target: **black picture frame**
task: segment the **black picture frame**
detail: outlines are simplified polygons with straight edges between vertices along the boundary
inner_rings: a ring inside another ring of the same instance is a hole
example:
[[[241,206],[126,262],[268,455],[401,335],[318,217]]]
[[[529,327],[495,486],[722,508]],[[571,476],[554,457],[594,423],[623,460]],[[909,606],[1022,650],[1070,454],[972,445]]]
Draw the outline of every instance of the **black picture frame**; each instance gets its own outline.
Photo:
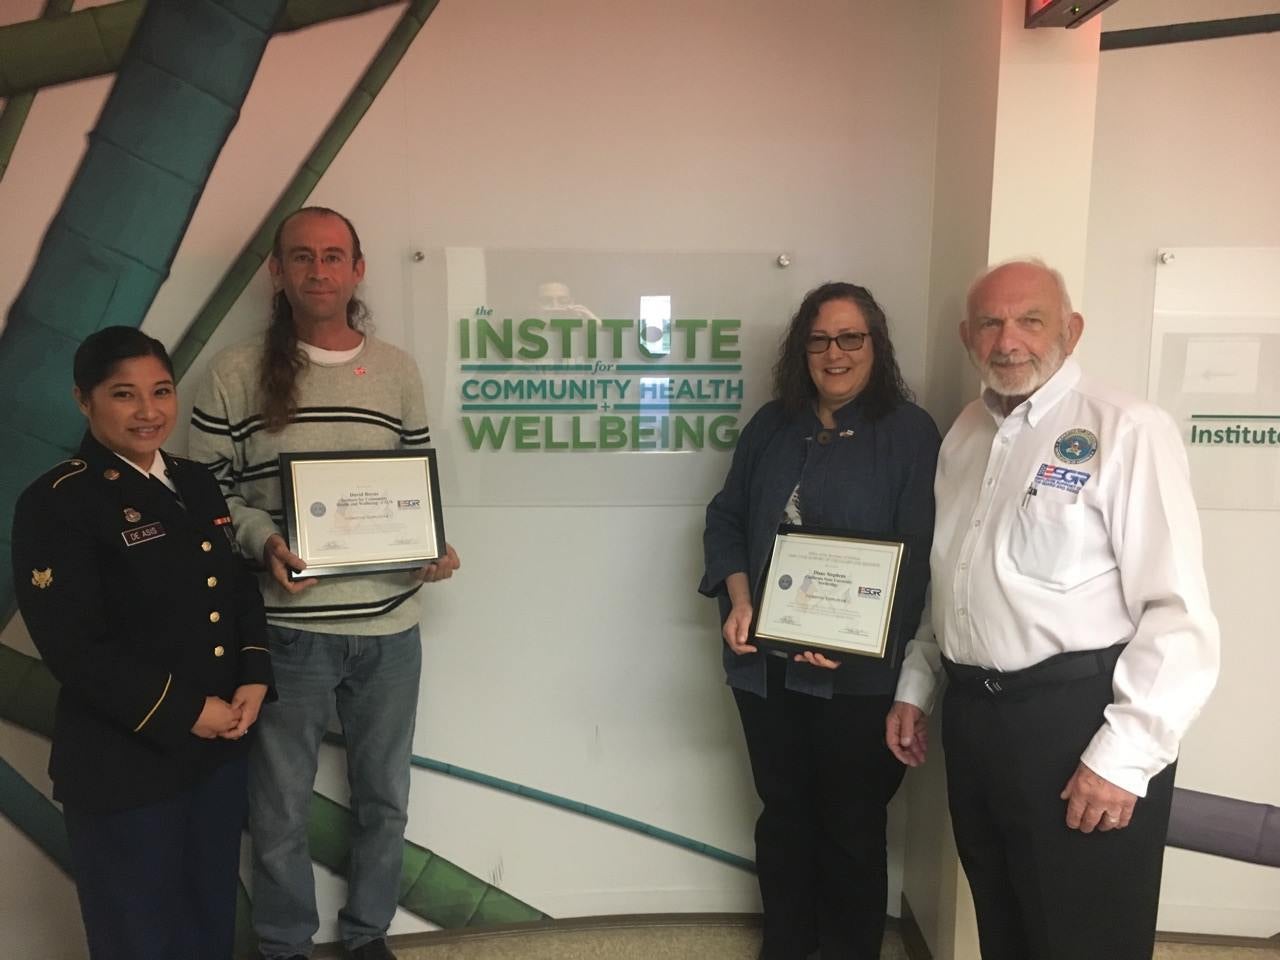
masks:
[[[389,557],[382,560],[336,563],[310,564],[301,572],[290,570],[289,575],[291,580],[362,575],[417,569],[443,556],[446,548],[437,457],[435,449],[417,450],[376,450],[281,453],[278,458],[281,486],[285,538],[291,551],[307,560],[300,545],[301,509],[295,469],[297,465],[320,462],[350,463],[358,461],[421,461],[423,465],[425,489],[430,499],[429,508],[423,512],[424,520],[428,520],[433,533],[435,555],[421,555],[420,550],[411,556]]]
[[[900,549],[892,586],[893,594],[885,633],[883,653],[875,654],[848,648],[839,648],[807,641],[794,640],[774,635],[761,635],[757,633],[766,591],[770,589],[773,557],[776,550],[771,547],[764,569],[752,597],[753,608],[748,641],[762,650],[778,650],[791,654],[806,651],[819,652],[831,659],[842,662],[847,656],[881,661],[896,665],[901,653],[899,638],[902,597],[901,587],[912,550],[911,537],[813,525],[791,525],[781,524],[775,534],[775,545],[778,536],[798,534],[843,540],[852,540],[896,546]]]

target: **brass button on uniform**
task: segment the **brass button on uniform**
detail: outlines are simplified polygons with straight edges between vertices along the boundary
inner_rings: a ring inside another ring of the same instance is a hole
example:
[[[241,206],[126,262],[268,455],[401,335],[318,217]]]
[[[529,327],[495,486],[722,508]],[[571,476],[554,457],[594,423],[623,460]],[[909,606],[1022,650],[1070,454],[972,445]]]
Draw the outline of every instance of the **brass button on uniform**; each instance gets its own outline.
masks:
[[[213,547],[212,543],[207,540],[201,542],[200,547],[202,551],[207,553],[212,551]]]
[[[206,581],[207,587],[211,589],[216,587],[218,583],[216,576],[209,576]]]
[[[212,611],[209,615],[209,622],[217,624],[220,620],[220,613],[217,611]]]
[[[225,649],[222,645],[218,645],[213,648],[213,655],[219,658],[225,655]]]

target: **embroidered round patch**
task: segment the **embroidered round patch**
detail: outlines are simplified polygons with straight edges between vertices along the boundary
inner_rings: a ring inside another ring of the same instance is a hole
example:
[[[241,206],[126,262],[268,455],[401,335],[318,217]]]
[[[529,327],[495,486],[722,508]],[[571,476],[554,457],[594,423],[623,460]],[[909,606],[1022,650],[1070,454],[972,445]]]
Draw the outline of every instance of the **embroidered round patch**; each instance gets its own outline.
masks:
[[[1081,428],[1072,428],[1059,436],[1054,445],[1055,456],[1062,461],[1072,464],[1079,464],[1089,460],[1096,454],[1098,447],[1098,440],[1094,432]]]

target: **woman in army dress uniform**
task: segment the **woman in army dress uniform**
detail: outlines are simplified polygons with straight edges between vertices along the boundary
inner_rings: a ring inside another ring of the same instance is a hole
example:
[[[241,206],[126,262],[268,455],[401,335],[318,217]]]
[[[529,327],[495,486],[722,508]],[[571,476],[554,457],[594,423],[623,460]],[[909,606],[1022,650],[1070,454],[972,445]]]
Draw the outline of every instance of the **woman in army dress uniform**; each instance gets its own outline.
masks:
[[[231,547],[229,511],[216,482],[203,466],[160,451],[178,416],[172,366],[163,344],[132,328],[111,326],[87,338],[74,359],[75,396],[89,426],[77,455],[34,482],[16,503],[12,541],[19,606],[34,643],[60,684],[50,768],[55,798],[62,802],[91,960],[228,960],[233,950],[239,836],[246,809],[245,740],[272,681],[263,607],[255,580]]]

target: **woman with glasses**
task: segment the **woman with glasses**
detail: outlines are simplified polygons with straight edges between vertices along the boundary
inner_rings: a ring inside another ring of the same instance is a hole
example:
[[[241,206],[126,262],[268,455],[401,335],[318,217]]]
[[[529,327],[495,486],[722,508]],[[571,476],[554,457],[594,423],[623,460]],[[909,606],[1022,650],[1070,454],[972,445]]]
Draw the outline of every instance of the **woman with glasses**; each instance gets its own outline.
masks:
[[[913,403],[896,362],[884,312],[866,288],[847,283],[828,283],[808,293],[791,321],[774,368],[774,396],[743,429],[724,486],[707,508],[704,542],[706,568],[699,591],[720,600],[725,670],[741,717],[756,789],[764,806],[756,827],[756,861],[764,911],[763,959],[802,960],[819,952],[823,958],[879,958],[887,899],[886,808],[906,770],[884,746],[884,719],[892,703],[903,644],[914,635],[924,608],[934,513],[933,480],[940,435],[929,415]],[[840,529],[908,541],[908,555],[899,581],[894,636],[884,659],[835,655],[814,650],[789,653],[757,647],[750,632],[755,597],[779,527],[784,524]]]

